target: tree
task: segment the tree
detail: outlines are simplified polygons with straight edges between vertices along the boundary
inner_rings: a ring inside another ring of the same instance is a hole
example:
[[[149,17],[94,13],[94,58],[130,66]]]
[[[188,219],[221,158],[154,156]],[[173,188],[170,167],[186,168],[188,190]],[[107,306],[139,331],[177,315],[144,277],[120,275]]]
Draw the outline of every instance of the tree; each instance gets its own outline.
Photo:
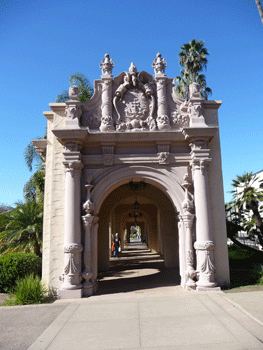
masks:
[[[229,206],[229,210],[231,209],[233,210],[232,226],[232,233],[230,228],[230,234],[234,237],[237,232],[241,230],[245,231],[253,238],[257,237],[260,244],[263,248],[263,207],[262,203],[263,199],[263,191],[262,187],[255,186],[255,182],[257,181],[262,184],[263,180],[259,180],[257,176],[252,173],[247,173],[241,176],[237,176],[235,180],[233,180],[232,185],[235,189],[231,192],[233,195],[233,199]],[[237,225],[235,228],[233,225]]]
[[[69,83],[78,87],[79,91],[79,100],[82,104],[83,103],[91,98],[93,94],[93,89],[88,79],[83,74],[79,73],[75,73],[69,77]],[[68,100],[69,100],[69,95],[68,91],[64,90],[61,94],[57,95],[55,102],[57,103],[64,102]]]
[[[263,11],[262,6],[259,0],[255,0],[256,4],[258,8],[259,14],[263,25]]]
[[[0,227],[3,229],[0,233],[0,254],[19,251],[26,252],[32,252],[41,257],[42,241],[43,219],[43,207],[42,203],[37,202],[34,200],[29,200],[24,203],[16,203],[16,207],[11,210],[0,214]]]
[[[199,74],[203,69],[207,67],[207,57],[209,54],[206,47],[204,46],[204,42],[194,39],[189,42],[180,47],[182,51],[179,54],[179,63],[182,68],[180,72],[181,76],[177,76],[176,81],[180,84],[175,87],[178,95],[184,98],[189,98],[189,85],[195,82],[199,84],[201,88],[201,92],[204,98],[208,98],[208,95],[212,94],[212,90],[206,86],[206,78],[204,74]]]

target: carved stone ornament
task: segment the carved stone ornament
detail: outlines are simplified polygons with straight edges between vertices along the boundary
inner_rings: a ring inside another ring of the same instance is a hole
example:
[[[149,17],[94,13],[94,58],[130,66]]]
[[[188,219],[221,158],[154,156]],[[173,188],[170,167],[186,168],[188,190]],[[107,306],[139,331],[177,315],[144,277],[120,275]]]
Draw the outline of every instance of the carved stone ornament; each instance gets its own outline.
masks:
[[[161,73],[165,73],[165,69],[167,66],[167,65],[166,61],[162,58],[160,53],[158,51],[157,58],[155,58],[152,64],[152,68],[154,69],[155,74]]]
[[[69,90],[69,96],[70,100],[74,101],[78,101],[79,91],[78,87],[74,85],[70,87]]]
[[[72,283],[75,278],[75,283],[80,283],[81,279],[80,263],[76,262],[77,258],[76,254],[80,253],[83,249],[82,245],[80,244],[70,244],[68,245],[64,245],[63,250],[65,254],[65,259],[66,259],[63,271],[63,279],[65,279],[65,274],[67,277],[68,289],[70,289]],[[77,277],[77,282],[76,280]]]
[[[161,152],[159,153],[158,154],[159,164],[169,164],[169,152]]]
[[[90,175],[87,179],[87,185],[86,183],[85,187],[87,191],[87,194],[85,203],[83,204],[83,208],[86,212],[88,216],[90,216],[94,209],[94,206],[92,202],[91,203],[90,195],[91,197],[90,192],[93,187],[90,182],[92,181],[92,177]]]
[[[190,83],[189,90],[190,98],[202,98],[200,90],[200,85],[198,83],[194,82],[191,85]]]
[[[110,57],[108,53],[106,53],[103,60],[101,61],[100,66],[103,75],[106,74],[112,74],[112,70],[114,67],[114,63]]]
[[[187,114],[183,115],[179,113],[177,111],[173,113],[172,112],[171,118],[172,116],[172,126],[176,127],[180,127],[189,126],[189,115]]]
[[[153,95],[153,91],[148,82],[144,82],[143,72],[137,73],[137,69],[132,62],[128,73],[126,72],[123,79],[123,83],[117,88],[113,102],[118,118],[116,122],[116,131],[139,131],[156,130],[156,124],[153,116],[155,105],[155,99]]]

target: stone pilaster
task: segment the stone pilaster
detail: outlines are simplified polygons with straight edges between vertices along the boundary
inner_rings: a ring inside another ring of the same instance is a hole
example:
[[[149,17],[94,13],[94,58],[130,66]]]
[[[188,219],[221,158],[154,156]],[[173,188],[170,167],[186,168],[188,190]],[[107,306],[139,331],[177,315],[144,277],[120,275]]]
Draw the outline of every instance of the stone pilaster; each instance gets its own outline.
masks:
[[[113,69],[114,65],[113,61],[110,59],[109,54],[106,53],[105,56],[100,65],[100,67],[102,70],[101,81],[102,79],[102,91],[101,100],[102,98],[101,107],[101,114],[102,112],[101,120],[100,131],[103,132],[115,131],[112,115],[112,79],[113,75],[111,74]]]
[[[80,204],[81,206],[80,190],[81,170],[83,167],[81,160],[80,145],[74,142],[70,142],[65,144],[66,151],[64,153],[64,164],[66,168],[65,183],[65,218],[64,241],[64,260],[63,283],[60,292],[62,298],[74,298],[82,296],[82,286],[81,282],[82,278],[81,271],[81,253],[83,249],[81,243],[81,239]]]
[[[209,196],[208,171],[208,167],[211,160],[209,157],[209,149],[205,140],[196,140],[190,143],[191,149],[192,165],[194,176],[194,193],[195,203],[196,225],[196,241],[194,245],[196,250],[197,264],[197,274],[198,280],[196,284],[197,286],[197,290],[204,290],[215,287],[217,285],[214,274],[215,271],[213,250],[215,246],[213,238],[211,223],[210,197]]]
[[[166,79],[165,68],[167,65],[166,61],[162,58],[160,53],[158,53],[156,58],[153,63],[152,66],[154,68],[155,74],[155,78],[157,89],[157,125],[159,130],[169,130],[170,128],[170,122],[169,118],[167,114],[167,110],[166,87]]]

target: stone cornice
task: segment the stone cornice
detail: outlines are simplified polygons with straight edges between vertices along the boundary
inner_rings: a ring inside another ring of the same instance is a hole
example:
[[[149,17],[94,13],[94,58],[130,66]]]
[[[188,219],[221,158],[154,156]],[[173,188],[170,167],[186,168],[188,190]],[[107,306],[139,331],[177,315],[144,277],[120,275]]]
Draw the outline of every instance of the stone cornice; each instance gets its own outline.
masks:
[[[43,114],[46,118],[48,120],[53,121],[54,113],[51,111],[44,111]]]
[[[182,132],[185,137],[185,139],[189,141],[190,142],[192,142],[196,140],[204,140],[207,142],[211,141],[211,140],[218,131],[219,129],[219,127],[203,127],[195,128],[185,127]]]
[[[70,142],[83,144],[83,142],[87,136],[87,132],[88,133],[86,129],[54,129],[56,130],[52,130],[52,131],[60,143],[63,145],[66,143]]]
[[[64,111],[66,107],[66,104],[64,103],[50,103],[49,106],[50,108],[53,112]]]
[[[147,142],[151,141],[157,143],[162,143],[169,144],[171,140],[174,142],[178,141],[180,142],[185,141],[184,135],[182,133],[180,129],[175,131],[171,131],[159,132],[161,131],[143,132],[138,133],[132,132],[109,132],[105,133],[93,132],[88,132],[88,141],[103,142]]]
[[[222,104],[222,101],[220,100],[204,100],[203,105],[204,108],[207,109],[219,109]]]

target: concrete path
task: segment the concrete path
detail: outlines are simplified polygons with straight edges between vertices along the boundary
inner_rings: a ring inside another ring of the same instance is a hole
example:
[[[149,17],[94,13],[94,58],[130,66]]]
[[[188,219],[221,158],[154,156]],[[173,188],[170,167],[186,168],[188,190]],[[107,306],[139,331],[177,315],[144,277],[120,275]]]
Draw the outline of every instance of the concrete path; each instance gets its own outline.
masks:
[[[146,255],[146,269],[140,268],[132,254],[132,263],[125,268],[121,263],[117,259],[111,272],[101,276],[101,283],[100,294],[89,298],[76,300],[59,300],[51,305],[8,307],[0,307],[0,323],[1,327],[0,344],[0,350],[50,350],[85,349],[92,350],[125,349],[129,350],[142,349],[146,350],[195,349],[263,349],[263,292],[240,293],[226,294],[222,292],[189,292],[182,290],[180,286],[172,285],[160,264],[160,256],[155,257],[147,252],[141,251],[140,261]],[[141,287],[134,290],[134,279],[137,287]],[[121,257],[128,261],[128,255]],[[119,286],[114,293],[113,286]],[[164,277],[164,285],[159,283]],[[154,265],[149,264],[153,259]],[[155,286],[151,281],[156,280]]]

